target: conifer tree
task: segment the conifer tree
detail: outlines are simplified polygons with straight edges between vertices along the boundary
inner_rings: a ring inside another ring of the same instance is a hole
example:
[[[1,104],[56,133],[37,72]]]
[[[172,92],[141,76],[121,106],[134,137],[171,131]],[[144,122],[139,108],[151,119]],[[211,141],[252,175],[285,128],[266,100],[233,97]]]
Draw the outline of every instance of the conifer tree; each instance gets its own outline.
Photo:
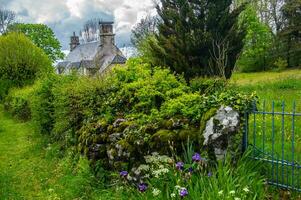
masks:
[[[238,17],[245,7],[245,4],[234,9],[232,5],[232,0],[161,0],[161,4],[156,7],[160,18],[160,22],[158,26],[158,32],[155,37],[157,40],[151,39],[148,46],[150,53],[153,57],[154,64],[169,67],[176,72],[184,75],[187,81],[196,76],[221,76],[227,78],[231,77],[237,58],[243,47],[243,39],[246,33],[240,30],[237,25]]]

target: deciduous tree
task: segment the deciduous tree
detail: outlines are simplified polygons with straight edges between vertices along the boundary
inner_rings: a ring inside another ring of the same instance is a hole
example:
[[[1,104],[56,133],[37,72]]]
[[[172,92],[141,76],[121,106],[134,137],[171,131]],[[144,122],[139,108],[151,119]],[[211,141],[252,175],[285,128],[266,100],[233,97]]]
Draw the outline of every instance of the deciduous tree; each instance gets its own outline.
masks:
[[[14,12],[9,10],[3,9],[0,8],[0,35],[5,33],[7,29],[7,27],[13,23],[14,23],[16,17]]]
[[[157,26],[159,22],[159,20],[157,16],[152,16],[148,15],[147,17],[143,19],[133,28],[131,38],[132,44],[137,47],[138,47],[140,43],[148,37],[155,34],[157,31]]]
[[[55,61],[64,57],[64,55],[61,50],[61,46],[59,42],[51,28],[50,29],[47,25],[41,24],[28,24],[16,23],[10,26],[9,25],[8,31],[11,32],[20,32],[26,35],[35,45],[43,50],[49,57],[52,61]]]
[[[284,21],[284,26],[279,36],[282,40],[285,47],[286,55],[286,59],[289,67],[293,66],[297,66],[301,64],[301,10],[301,0],[285,0],[285,3],[283,7],[282,6],[282,10]]]

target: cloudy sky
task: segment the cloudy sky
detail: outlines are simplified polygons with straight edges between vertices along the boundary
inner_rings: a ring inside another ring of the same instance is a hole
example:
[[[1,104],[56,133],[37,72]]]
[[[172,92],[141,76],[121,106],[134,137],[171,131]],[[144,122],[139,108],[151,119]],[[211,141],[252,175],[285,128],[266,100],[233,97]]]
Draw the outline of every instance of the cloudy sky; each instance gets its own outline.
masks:
[[[130,45],[130,36],[131,28],[144,17],[148,14],[154,12],[154,5],[153,0],[0,0],[0,7],[15,11],[17,15],[18,21],[26,23],[42,23],[46,24],[52,28],[59,39],[60,40],[64,50],[68,48],[69,38],[73,31],[79,32],[85,21],[95,18],[99,18],[104,20],[114,20],[115,24],[116,38],[116,42],[119,47],[128,46]]]

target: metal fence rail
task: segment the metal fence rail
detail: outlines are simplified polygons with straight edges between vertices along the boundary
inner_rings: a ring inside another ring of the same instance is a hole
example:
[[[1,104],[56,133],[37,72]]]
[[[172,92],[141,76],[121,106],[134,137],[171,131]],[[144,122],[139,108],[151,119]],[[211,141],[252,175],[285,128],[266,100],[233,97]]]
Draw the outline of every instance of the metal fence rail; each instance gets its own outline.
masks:
[[[244,149],[251,149],[251,158],[260,161],[264,164],[265,173],[269,184],[282,188],[289,189],[301,192],[301,133],[301,113],[296,113],[296,105],[295,101],[288,109],[283,101],[279,104],[275,105],[275,102],[268,106],[265,101],[262,104],[254,103],[253,110],[245,114],[245,128],[243,140],[243,145]],[[290,109],[292,111],[285,111]]]

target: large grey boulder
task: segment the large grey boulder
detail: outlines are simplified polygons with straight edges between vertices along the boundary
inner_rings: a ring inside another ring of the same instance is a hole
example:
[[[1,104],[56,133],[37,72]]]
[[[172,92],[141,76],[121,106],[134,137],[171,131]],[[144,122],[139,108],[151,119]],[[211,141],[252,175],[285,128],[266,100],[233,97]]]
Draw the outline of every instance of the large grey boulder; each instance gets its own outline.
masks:
[[[240,128],[240,117],[239,113],[232,108],[228,106],[222,106],[216,113],[216,115],[211,118],[206,124],[206,127],[203,134],[205,140],[204,141],[204,146],[208,147],[210,149],[214,150],[214,153],[217,159],[223,159],[227,151],[227,150],[231,144],[231,138],[235,136],[239,132]]]

